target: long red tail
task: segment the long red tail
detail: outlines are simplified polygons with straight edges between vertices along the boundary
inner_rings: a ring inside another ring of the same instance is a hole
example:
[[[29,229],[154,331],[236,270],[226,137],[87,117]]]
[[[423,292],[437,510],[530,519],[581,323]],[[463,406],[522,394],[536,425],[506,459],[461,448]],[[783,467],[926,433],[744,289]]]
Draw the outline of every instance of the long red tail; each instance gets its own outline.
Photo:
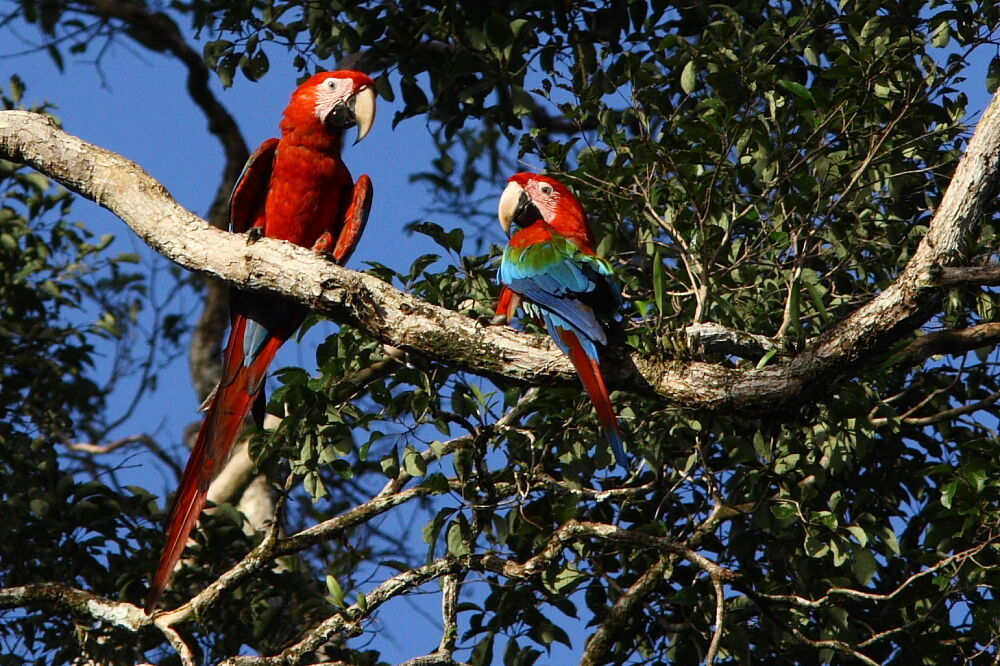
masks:
[[[166,530],[167,541],[151,584],[145,607],[146,614],[152,613],[169,582],[189,536],[205,505],[211,481],[227,460],[255,398],[261,389],[265,374],[276,353],[287,337],[268,337],[249,366],[244,364],[243,343],[247,320],[239,314],[234,320],[224,360],[222,381],[211,404],[183,473],[169,516]]]
[[[622,436],[598,360],[589,356],[573,331],[557,327],[560,338],[569,350],[569,356],[593,405],[599,421],[613,452],[618,465],[627,470],[630,468],[627,456],[624,450]]]

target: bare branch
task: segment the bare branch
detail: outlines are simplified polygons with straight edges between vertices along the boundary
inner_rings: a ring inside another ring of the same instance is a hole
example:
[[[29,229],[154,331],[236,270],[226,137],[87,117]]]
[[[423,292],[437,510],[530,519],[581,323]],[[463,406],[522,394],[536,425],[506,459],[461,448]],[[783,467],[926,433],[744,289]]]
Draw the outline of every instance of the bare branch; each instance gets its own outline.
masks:
[[[140,608],[131,604],[111,601],[92,593],[56,583],[38,583],[17,587],[0,589],[0,609],[20,608],[30,604],[43,604],[63,607],[79,617],[88,617],[133,631],[137,631],[151,623]]]
[[[437,652],[449,656],[454,652],[458,633],[457,607],[459,598],[460,582],[458,575],[445,576],[442,582],[442,637]]]
[[[985,347],[991,347],[1000,343],[1000,323],[990,322],[958,330],[937,331],[916,338],[906,346],[901,358],[896,362],[901,365],[918,366],[932,356],[941,355],[961,355],[973,350]]]
[[[0,156],[29,164],[107,208],[127,222],[145,242],[180,265],[225,279],[245,289],[274,291],[360,328],[383,342],[487,377],[541,384],[576,380],[570,364],[548,339],[480,325],[476,321],[408,296],[373,277],[345,270],[308,251],[268,238],[248,246],[243,238],[215,231],[177,204],[158,183],[130,161],[61,132],[45,116],[17,111],[0,112]],[[609,381],[617,388],[655,392],[666,400],[697,409],[762,414],[808,400],[862,367],[868,358],[901,337],[911,333],[934,313],[938,300],[933,278],[940,268],[960,262],[976,229],[985,203],[994,190],[1000,168],[1000,101],[994,99],[986,110],[923,241],[894,283],[790,360],[759,369],[735,369],[702,362],[654,363],[616,348],[608,354]]]
[[[465,662],[460,662],[454,659],[450,653],[443,652],[439,651],[426,655],[413,658],[401,663],[400,666],[470,666]]]
[[[990,265],[988,266],[964,266],[942,267],[935,277],[934,283],[939,286],[961,286],[965,285],[972,286],[1000,286],[1000,266]]]
[[[721,640],[723,634],[725,606],[724,587],[722,581],[718,578],[714,576],[711,578],[715,592],[716,602],[715,629],[713,633],[713,637],[706,654],[705,665],[710,666],[714,664]]]
[[[107,454],[127,445],[137,443],[142,443],[147,445],[153,441],[147,434],[137,434],[124,437],[109,443],[103,444],[97,444],[89,442],[74,442],[69,444],[68,448],[72,451],[100,455]]]
[[[976,555],[985,548],[996,541],[994,537],[982,543],[944,558],[933,565],[911,575],[889,593],[877,593],[840,587],[831,588],[823,597],[814,600],[795,595],[777,595],[752,592],[753,597],[770,601],[790,603],[796,606],[807,608],[815,608],[820,607],[830,602],[834,596],[844,596],[875,601],[889,601],[901,593],[914,582],[953,564],[961,564]]]

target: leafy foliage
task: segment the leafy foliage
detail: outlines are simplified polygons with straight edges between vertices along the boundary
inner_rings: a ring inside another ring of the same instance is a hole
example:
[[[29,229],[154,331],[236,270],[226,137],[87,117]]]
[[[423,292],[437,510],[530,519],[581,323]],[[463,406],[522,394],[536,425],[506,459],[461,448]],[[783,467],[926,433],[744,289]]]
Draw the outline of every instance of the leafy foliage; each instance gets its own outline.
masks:
[[[115,596],[139,585],[138,573],[125,564],[145,559],[136,547],[150,535],[135,522],[150,515],[152,496],[138,488],[116,490],[98,481],[78,480],[61,459],[58,448],[93,430],[104,407],[105,391],[92,380],[96,340],[118,334],[119,328],[108,325],[115,318],[115,307],[101,311],[96,322],[84,320],[115,276],[122,279],[129,257],[104,257],[111,238],[94,239],[84,226],[68,221],[72,197],[40,175],[6,162],[0,162],[0,363],[0,472],[5,480],[0,495],[4,510],[4,538],[0,540],[0,586],[13,587],[44,581],[85,586],[100,594]],[[109,658],[111,643],[101,646],[113,632],[103,627],[79,628],[80,647],[66,637],[76,630],[69,621],[38,608],[3,611],[0,638],[5,654],[46,655],[53,662],[73,660],[82,649],[98,658]],[[24,87],[15,77],[2,98],[6,108],[19,104]]]
[[[588,402],[577,388],[495,385],[427,358],[405,357],[344,325],[317,350],[316,369],[285,369],[269,410],[285,417],[277,431],[257,434],[250,449],[273,480],[290,471],[306,491],[292,493],[287,523],[293,535],[320,522],[327,534],[236,589],[193,630],[209,659],[248,647],[268,654],[286,649],[326,618],[344,632],[323,656],[374,664],[379,658],[348,640],[384,601],[441,577],[466,590],[440,644],[472,664],[532,664],[566,645],[588,663],[857,663],[986,663],[996,660],[997,502],[997,358],[992,347],[914,367],[898,362],[899,347],[890,348],[862,375],[828,388],[823,400],[777,415],[690,413],[641,393],[615,393],[630,451],[647,462],[627,479],[615,473]],[[892,282],[920,240],[965,144],[967,100],[955,90],[974,48],[997,43],[1000,9],[994,3],[754,2],[675,5],[657,1],[573,2],[238,3],[197,0],[174,9],[207,37],[205,56],[223,81],[264,76],[276,46],[293,48],[301,69],[352,53],[376,76],[381,96],[401,101],[396,119],[426,117],[442,154],[415,178],[434,187],[440,203],[470,224],[440,215],[410,225],[439,244],[442,254],[417,257],[406,273],[375,265],[370,272],[430,302],[485,320],[492,313],[495,259],[475,225],[518,160],[543,167],[572,186],[591,215],[602,253],[614,262],[629,304],[616,342],[653,359],[671,359],[673,331],[704,321],[771,338],[778,358],[792,356]],[[60,308],[73,305],[73,282],[50,292],[44,258],[1,303],[44,322],[44,340],[15,331],[14,373],[43,346],[55,377],[39,394],[3,387],[4,410],[31,418],[33,444],[54,465],[53,440],[101,408],[86,377],[91,353],[80,330],[60,328]],[[175,593],[202,588],[251,546],[234,516],[221,512],[207,523]],[[5,186],[21,201],[6,262],[24,261],[41,247],[27,221],[66,203],[61,196],[46,199],[36,178],[12,171]],[[966,286],[943,294],[941,310],[924,331],[966,328],[995,320],[995,292]],[[131,503],[88,486],[46,501],[96,497],[124,505],[85,524],[87,531],[122,538],[115,515],[141,515],[141,494]],[[69,28],[70,6],[23,1],[24,16],[54,38]],[[110,595],[114,590],[56,562],[52,546],[44,570],[23,570],[24,580],[64,580]],[[129,563],[109,557],[99,567],[121,578],[122,597],[136,601],[143,552]],[[32,457],[9,466],[22,488],[54,488]],[[970,262],[994,262],[996,209],[989,211]],[[774,361],[750,350],[709,360],[748,368]],[[408,527],[399,535],[380,532],[380,519],[391,511]],[[59,239],[82,253],[83,237],[60,231]],[[19,629],[49,622],[29,615],[14,618]],[[996,88],[995,58],[984,85]]]

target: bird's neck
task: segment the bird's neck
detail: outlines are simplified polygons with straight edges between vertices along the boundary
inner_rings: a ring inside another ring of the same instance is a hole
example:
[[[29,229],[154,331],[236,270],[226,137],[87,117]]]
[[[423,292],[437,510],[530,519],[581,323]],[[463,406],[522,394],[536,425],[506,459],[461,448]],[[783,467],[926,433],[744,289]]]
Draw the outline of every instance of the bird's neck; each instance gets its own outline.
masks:
[[[301,147],[334,157],[339,157],[343,143],[343,132],[333,132],[317,122],[311,123],[304,127],[298,124],[293,124],[286,119],[281,123],[282,137],[282,143]]]
[[[585,226],[581,228],[577,225],[559,225],[555,223],[549,224],[541,219],[522,229],[512,236],[509,242],[510,247],[519,248],[546,242],[557,236],[570,240],[583,254],[594,255],[593,242],[589,230]]]

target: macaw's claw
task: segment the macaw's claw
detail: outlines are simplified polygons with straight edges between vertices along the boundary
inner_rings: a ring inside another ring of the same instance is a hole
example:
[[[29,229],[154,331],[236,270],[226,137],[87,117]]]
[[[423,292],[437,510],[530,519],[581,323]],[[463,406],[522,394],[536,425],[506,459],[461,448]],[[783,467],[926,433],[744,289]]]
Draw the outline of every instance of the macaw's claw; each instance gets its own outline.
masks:
[[[265,236],[263,227],[259,226],[254,226],[249,228],[246,234],[246,244],[249,245],[255,243]]]

